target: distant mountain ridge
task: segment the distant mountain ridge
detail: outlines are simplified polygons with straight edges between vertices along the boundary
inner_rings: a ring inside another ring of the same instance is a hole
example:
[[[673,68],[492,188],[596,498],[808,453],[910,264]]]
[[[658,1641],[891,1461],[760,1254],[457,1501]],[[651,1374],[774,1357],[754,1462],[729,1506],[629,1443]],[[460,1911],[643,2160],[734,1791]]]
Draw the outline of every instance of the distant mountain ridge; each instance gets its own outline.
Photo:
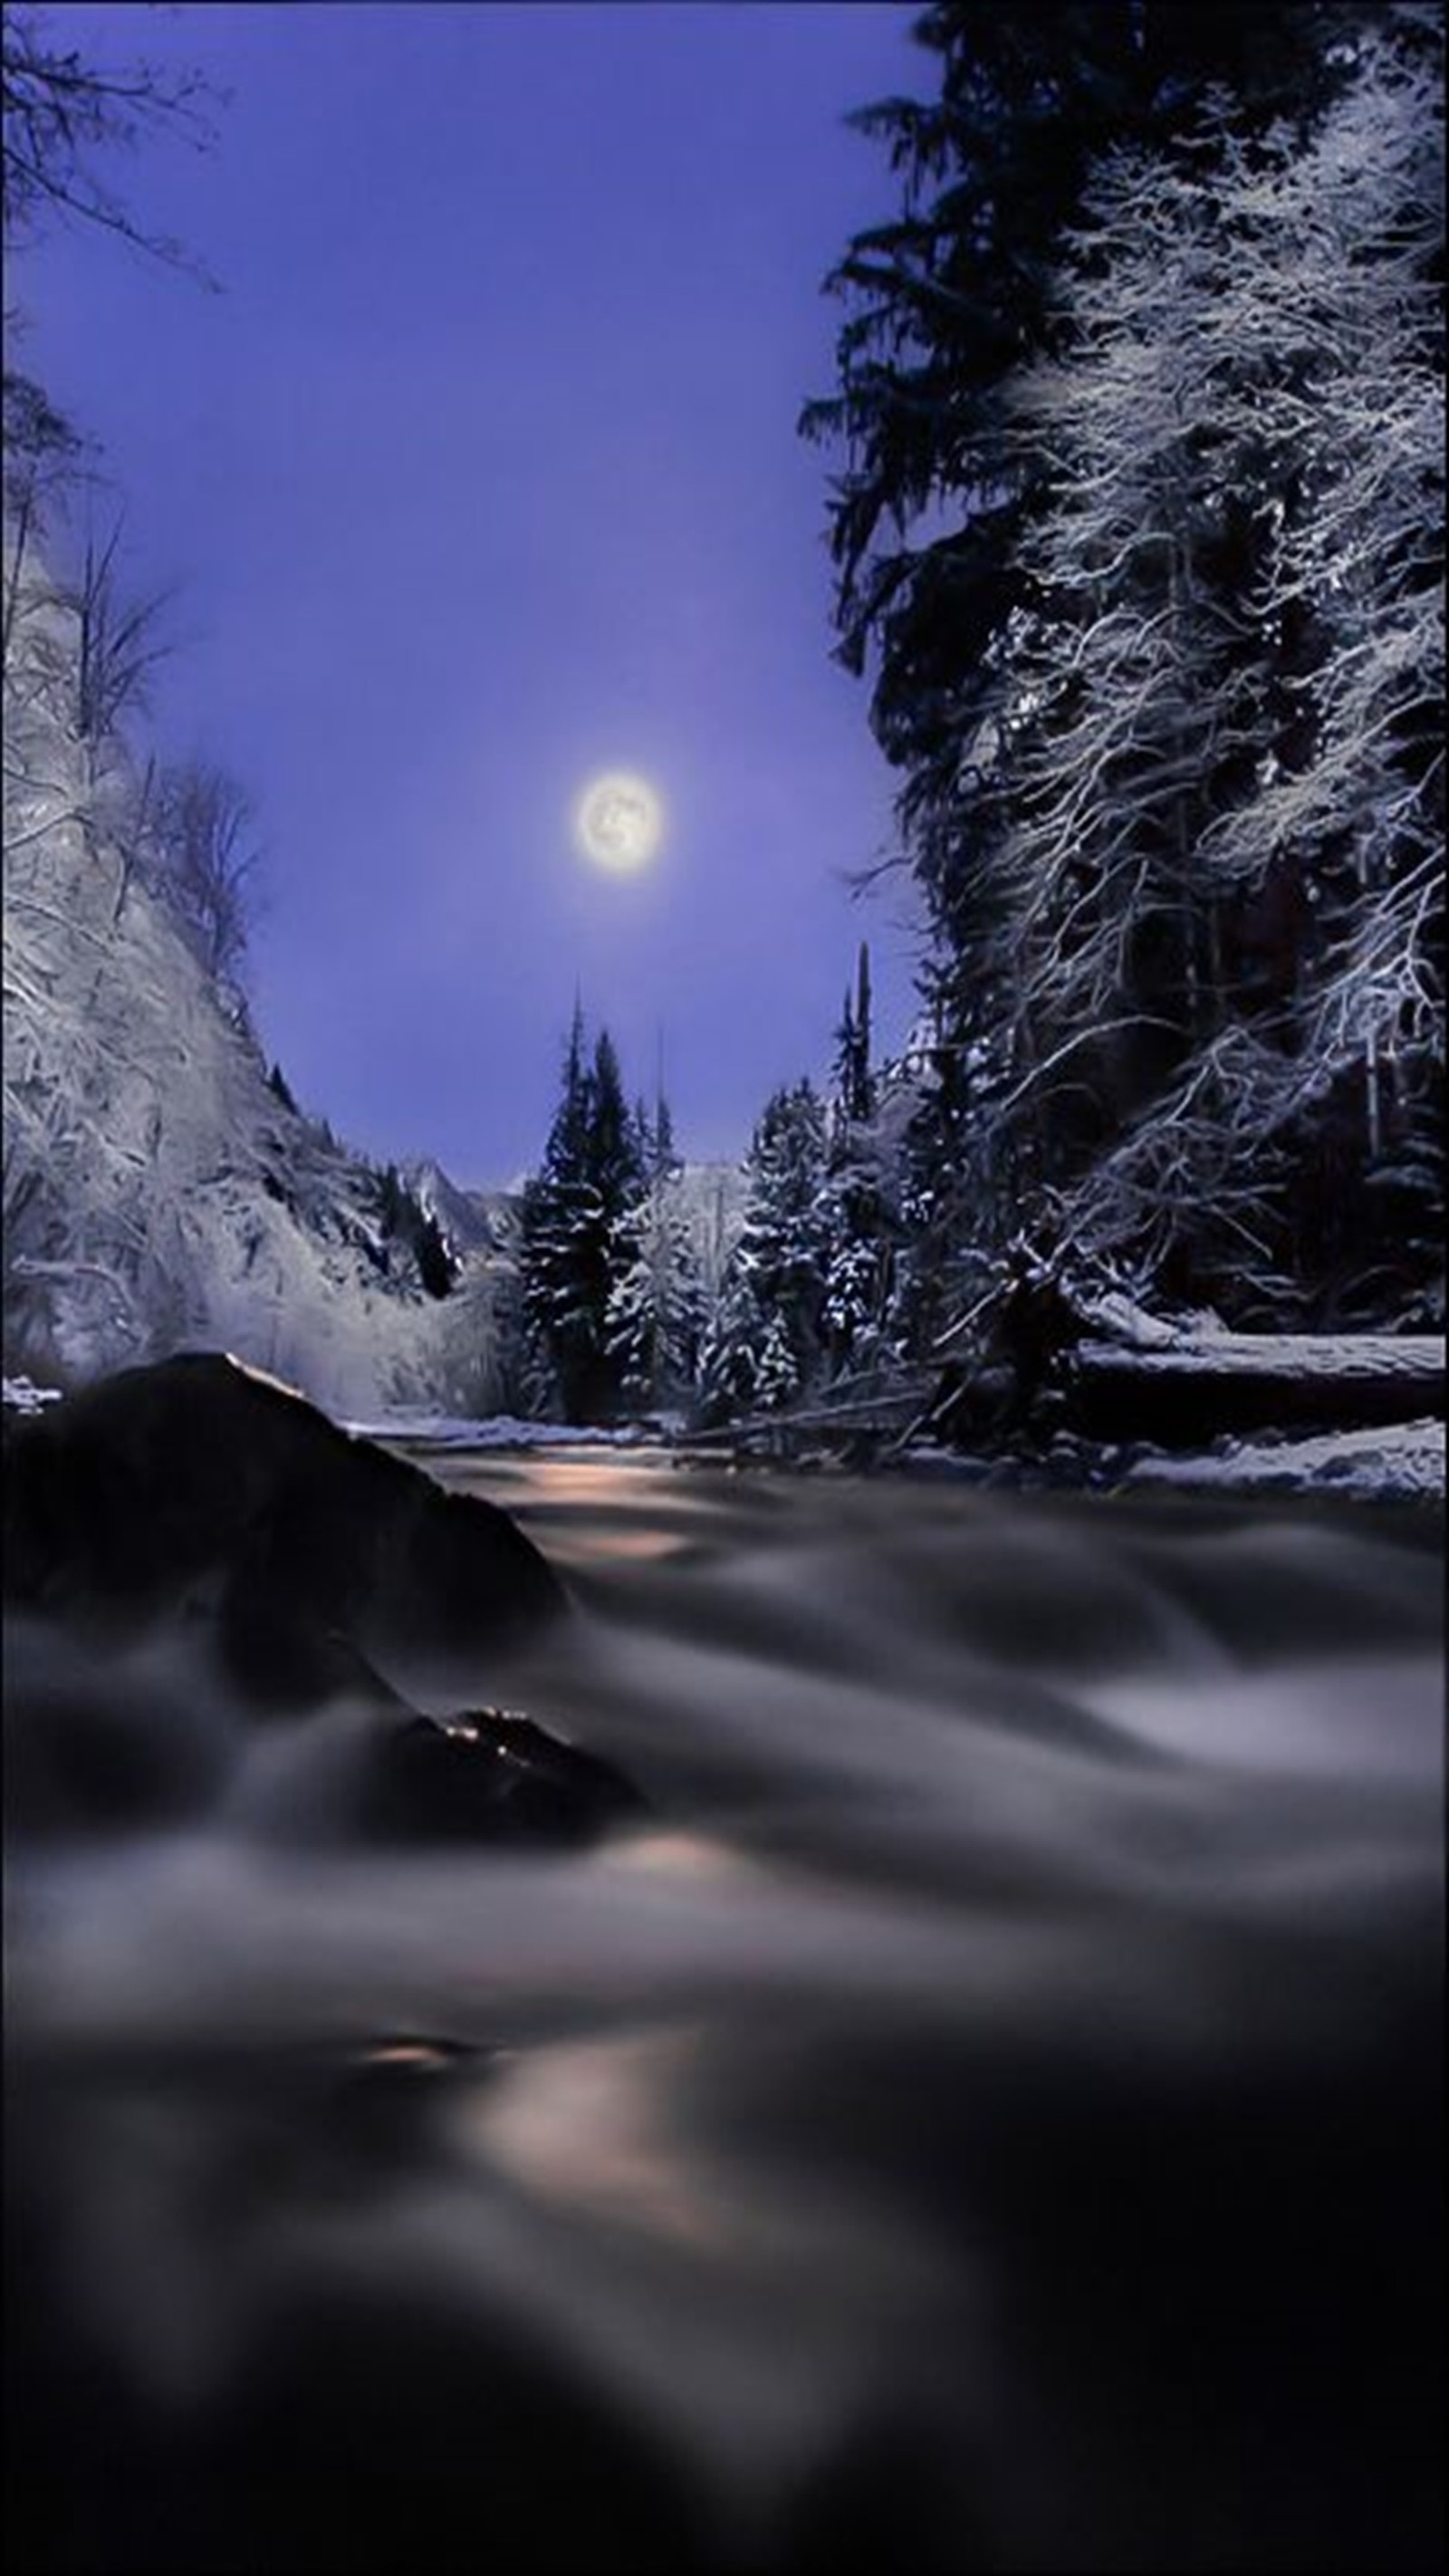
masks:
[[[456,1258],[466,1258],[469,1254],[495,1252],[500,1248],[500,1228],[490,1211],[502,1194],[471,1190],[455,1182],[432,1157],[404,1162],[400,1167],[401,1178],[436,1225],[447,1251]]]

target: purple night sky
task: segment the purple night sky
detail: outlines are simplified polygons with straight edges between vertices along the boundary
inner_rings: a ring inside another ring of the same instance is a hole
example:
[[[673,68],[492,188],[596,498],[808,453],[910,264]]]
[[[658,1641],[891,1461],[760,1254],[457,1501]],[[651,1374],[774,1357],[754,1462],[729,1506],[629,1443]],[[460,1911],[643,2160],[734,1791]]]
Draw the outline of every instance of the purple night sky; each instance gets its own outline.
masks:
[[[433,1153],[462,1181],[504,1184],[538,1158],[575,991],[618,1040],[630,1089],[652,1089],[658,1030],[681,1147],[693,1157],[737,1153],[775,1083],[824,1071],[858,939],[871,938],[881,1043],[899,1044],[913,1015],[914,935],[906,880],[852,903],[843,878],[890,846],[892,779],[868,732],[866,691],[832,664],[825,520],[831,458],[796,437],[800,402],[831,387],[838,308],[819,286],[853,229],[893,208],[884,156],[842,123],[852,106],[930,82],[908,7],[839,5],[342,5],[50,8],[49,30],[93,61],[194,64],[230,96],[210,155],[155,141],[102,173],[146,226],[181,237],[224,285],[217,296],[92,231],[56,230],[14,262],[9,289],[29,318],[14,357],[103,448],[133,588],[176,587],[152,714],[162,751],[229,768],[256,800],[270,888],[252,973],[258,1025],[302,1102],[378,1157]],[[661,859],[629,879],[593,870],[573,846],[573,803],[594,771],[638,769],[661,791],[670,822]]]

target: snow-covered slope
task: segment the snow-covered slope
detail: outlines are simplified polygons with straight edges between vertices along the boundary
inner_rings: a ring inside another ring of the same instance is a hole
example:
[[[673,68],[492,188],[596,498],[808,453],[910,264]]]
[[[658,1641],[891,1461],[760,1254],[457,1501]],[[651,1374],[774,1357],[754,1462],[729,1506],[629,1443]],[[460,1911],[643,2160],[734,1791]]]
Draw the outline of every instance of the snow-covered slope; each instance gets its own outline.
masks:
[[[495,1261],[475,1237],[453,1296],[429,1298],[407,1247],[382,1234],[374,1173],[276,1095],[241,1006],[227,1002],[162,902],[123,861],[124,752],[108,745],[103,775],[64,722],[67,615],[48,601],[38,566],[22,604],[23,649],[7,671],[4,930],[5,1311],[7,1367],[75,1377],[193,1344],[220,1345],[295,1382],[328,1407],[353,1411],[410,1400],[486,1409],[506,1395],[494,1361]]]

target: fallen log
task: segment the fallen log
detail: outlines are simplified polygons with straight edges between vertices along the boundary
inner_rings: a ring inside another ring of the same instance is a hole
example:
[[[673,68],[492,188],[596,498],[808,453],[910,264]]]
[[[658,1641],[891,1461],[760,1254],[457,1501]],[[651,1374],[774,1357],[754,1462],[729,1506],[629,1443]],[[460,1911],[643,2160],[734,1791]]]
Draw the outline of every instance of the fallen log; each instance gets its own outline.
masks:
[[[689,1432],[687,1444],[691,1449],[715,1446],[727,1449],[762,1440],[785,1448],[795,1436],[838,1435],[843,1441],[868,1433],[898,1434],[915,1421],[931,1384],[919,1373],[883,1385],[872,1395],[818,1403],[794,1409],[783,1408],[734,1419],[725,1424]]]
[[[1115,1338],[1083,1337],[1064,1358],[1060,1380],[1071,1428],[1090,1439],[1118,1442],[1144,1440],[1166,1447],[1195,1445],[1229,1432],[1366,1428],[1445,1415],[1445,1340],[1437,1336],[1349,1335],[1252,1335],[1209,1331],[1156,1340],[1151,1347]]]
[[[968,1449],[1007,1446],[1063,1430],[1100,1445],[1143,1442],[1164,1448],[1201,1448],[1223,1434],[1370,1429],[1445,1416],[1445,1339],[1431,1334],[1233,1332],[1211,1314],[1167,1316],[1152,1313],[1121,1289],[1073,1292],[1050,1265],[1021,1257],[1009,1273],[981,1329],[973,1358],[949,1358],[932,1403],[912,1429]]]

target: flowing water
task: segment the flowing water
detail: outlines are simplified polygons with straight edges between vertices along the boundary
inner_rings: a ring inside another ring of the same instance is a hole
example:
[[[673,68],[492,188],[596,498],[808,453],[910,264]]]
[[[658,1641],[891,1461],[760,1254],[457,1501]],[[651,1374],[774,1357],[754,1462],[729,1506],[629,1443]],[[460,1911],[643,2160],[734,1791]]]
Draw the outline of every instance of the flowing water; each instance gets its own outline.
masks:
[[[11,2460],[22,2567],[1405,2568],[1436,2560],[1440,2536],[1441,1726],[1439,1537],[1422,1515],[1021,1497],[885,1479],[705,1471],[598,1451],[525,1460],[450,1452],[433,1470],[512,1509],[570,1579],[578,1606],[562,1629],[458,1692],[515,1707],[619,1764],[649,1796],[653,1822],[587,1855],[364,1855],[328,1824],[357,1717],[343,1706],[251,1736],[157,1649],[114,1677],[120,1722],[216,1740],[212,1805],[174,1830],[19,1852],[10,1865]]]

